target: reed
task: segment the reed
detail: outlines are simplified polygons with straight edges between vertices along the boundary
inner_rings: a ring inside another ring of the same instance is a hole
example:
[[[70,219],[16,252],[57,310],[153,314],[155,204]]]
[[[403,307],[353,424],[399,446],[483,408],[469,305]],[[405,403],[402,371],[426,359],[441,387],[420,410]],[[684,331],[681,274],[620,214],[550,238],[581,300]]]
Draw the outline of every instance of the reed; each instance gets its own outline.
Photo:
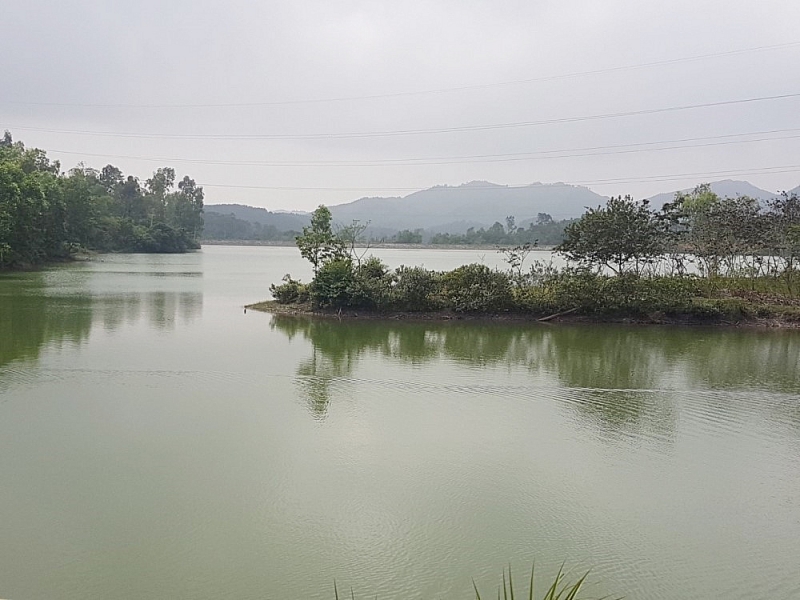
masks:
[[[522,594],[519,600],[589,600],[586,596],[580,595],[585,586],[589,574],[589,570],[577,579],[570,579],[562,564],[554,578],[545,582],[544,593],[540,596],[536,594],[537,588],[537,576],[534,562],[531,567],[526,589],[524,585],[516,585],[512,572],[511,565],[503,569],[501,581],[497,589],[497,600],[516,600],[518,593]],[[488,600],[489,596],[482,596],[478,586],[473,578],[472,585],[476,600]],[[340,600],[338,585],[334,579],[334,600]],[[354,590],[350,588],[350,600],[355,600]],[[607,596],[595,600],[608,600]],[[373,597],[377,600],[377,595]]]

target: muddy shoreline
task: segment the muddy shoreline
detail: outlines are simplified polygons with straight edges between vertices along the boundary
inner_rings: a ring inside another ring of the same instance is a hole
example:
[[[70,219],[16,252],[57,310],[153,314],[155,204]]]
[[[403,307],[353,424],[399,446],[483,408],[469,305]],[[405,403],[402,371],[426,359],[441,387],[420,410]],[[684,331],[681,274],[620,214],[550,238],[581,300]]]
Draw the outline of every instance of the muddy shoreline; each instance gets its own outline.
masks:
[[[451,311],[424,311],[420,312],[394,311],[382,312],[346,309],[336,310],[313,309],[310,304],[280,304],[273,300],[246,305],[244,309],[291,317],[346,321],[427,322],[527,323],[545,326],[558,323],[571,324],[599,324],[650,325],[692,327],[722,327],[764,329],[800,329],[800,322],[776,317],[744,319],[739,321],[731,321],[699,317],[695,315],[674,315],[654,314],[646,317],[618,315],[612,316],[568,314],[560,315],[548,315],[512,312],[492,313],[459,313]]]

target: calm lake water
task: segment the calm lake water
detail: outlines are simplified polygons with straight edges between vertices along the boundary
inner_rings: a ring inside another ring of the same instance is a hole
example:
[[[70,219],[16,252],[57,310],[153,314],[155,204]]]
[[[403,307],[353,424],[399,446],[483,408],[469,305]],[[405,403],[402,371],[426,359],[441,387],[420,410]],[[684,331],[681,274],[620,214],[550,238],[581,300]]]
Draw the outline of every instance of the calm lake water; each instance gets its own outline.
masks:
[[[242,311],[244,304],[268,298],[268,286],[287,272],[307,279],[310,271],[293,248],[215,247],[180,256],[115,255],[35,272],[0,275],[0,597],[13,599],[333,599],[333,581],[358,598],[472,599],[472,577],[490,598],[507,563],[521,580],[533,559],[543,574],[553,574],[563,560],[577,572],[591,568],[589,595],[621,594],[630,599],[800,598],[800,332],[693,329],[652,327],[310,321]],[[481,260],[493,266],[498,257],[482,251],[383,250],[375,252],[392,266],[419,264],[438,269]]]

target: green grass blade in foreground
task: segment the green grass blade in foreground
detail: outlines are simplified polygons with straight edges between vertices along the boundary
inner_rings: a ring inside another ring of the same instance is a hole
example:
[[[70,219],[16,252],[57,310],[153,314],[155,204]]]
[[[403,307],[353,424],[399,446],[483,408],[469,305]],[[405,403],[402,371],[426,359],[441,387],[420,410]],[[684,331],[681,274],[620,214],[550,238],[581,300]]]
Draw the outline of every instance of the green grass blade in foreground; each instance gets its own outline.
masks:
[[[545,595],[543,600],[558,600],[560,594],[557,595],[557,590],[560,583],[564,576],[563,571],[564,565],[563,562],[553,582]]]
[[[568,581],[568,574],[564,571],[565,565],[563,562],[541,600],[579,600],[579,594],[585,587],[590,571],[586,571],[581,577],[572,583]],[[511,566],[509,565],[507,576],[505,567],[503,571],[501,581],[497,588],[497,594],[498,600],[515,600],[515,596]],[[527,599],[536,600],[536,590],[535,562],[532,563]],[[473,577],[472,584],[476,600],[483,600],[477,585]],[[598,600],[607,600],[611,596],[607,596]],[[620,596],[615,600],[622,600]]]
[[[473,586],[476,596],[476,600],[482,600],[480,595],[476,584],[474,578],[472,580]]]
[[[589,572],[587,571],[572,587],[570,591],[565,598],[565,600],[575,600],[578,592],[582,586],[587,577]]]
[[[530,580],[529,585],[529,597],[528,595],[529,600],[533,600],[535,587],[534,583],[535,561],[533,561],[532,564]]]
[[[584,587],[589,575],[589,569],[578,579],[572,583],[567,580],[568,574],[564,571],[565,563],[562,563],[555,576],[541,600],[580,600],[578,595]],[[497,600],[515,600],[511,565],[508,566],[508,576],[504,567],[501,581],[497,588]],[[532,564],[527,599],[536,600],[535,587],[535,560]],[[476,582],[472,577],[472,584],[476,600],[483,600]],[[334,579],[334,590],[335,600],[339,600],[338,585]],[[351,586],[351,600],[355,600],[355,594]],[[596,600],[608,600],[612,596],[605,596]],[[614,600],[623,600],[621,595]]]

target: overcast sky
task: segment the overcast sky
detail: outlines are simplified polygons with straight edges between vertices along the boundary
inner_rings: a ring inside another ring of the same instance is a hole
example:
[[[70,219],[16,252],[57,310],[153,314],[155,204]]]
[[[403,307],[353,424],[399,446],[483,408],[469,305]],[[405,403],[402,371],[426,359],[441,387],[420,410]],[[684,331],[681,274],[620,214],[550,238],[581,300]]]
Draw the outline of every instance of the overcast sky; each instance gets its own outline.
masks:
[[[81,162],[96,168],[111,163],[144,180],[158,166],[172,166],[206,186],[206,203],[237,202],[274,209],[311,209],[320,203],[337,204],[363,196],[398,195],[439,184],[456,185],[476,179],[517,186],[538,181],[584,184],[603,195],[630,193],[639,198],[716,179],[746,179],[772,192],[800,184],[800,3],[796,0],[659,0],[325,1],[259,2],[194,0],[82,1],[0,0],[0,129],[10,129],[15,139],[45,149],[67,169]]]

